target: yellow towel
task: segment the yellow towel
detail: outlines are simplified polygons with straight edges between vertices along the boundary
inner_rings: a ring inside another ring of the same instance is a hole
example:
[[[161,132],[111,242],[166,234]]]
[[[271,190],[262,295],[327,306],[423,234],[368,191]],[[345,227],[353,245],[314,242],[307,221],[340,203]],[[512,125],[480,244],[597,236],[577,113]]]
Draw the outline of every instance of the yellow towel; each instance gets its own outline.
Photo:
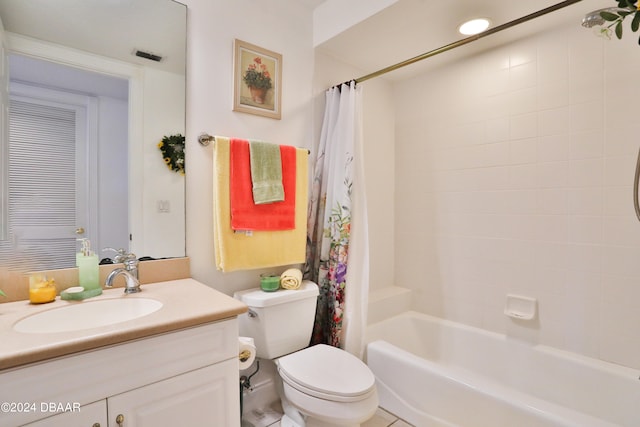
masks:
[[[214,150],[214,239],[215,259],[217,268],[225,272],[241,270],[262,268],[293,264],[304,263],[306,252],[306,212],[308,196],[308,151],[304,149],[296,149],[296,192],[295,225],[294,230],[274,231],[255,231],[249,234],[243,233],[236,233],[231,229],[230,218],[229,174],[230,144],[229,138],[216,136]]]
[[[302,280],[302,275],[303,277],[302,271],[296,268],[291,268],[282,273],[280,279],[280,286],[284,289],[297,289],[300,287]]]

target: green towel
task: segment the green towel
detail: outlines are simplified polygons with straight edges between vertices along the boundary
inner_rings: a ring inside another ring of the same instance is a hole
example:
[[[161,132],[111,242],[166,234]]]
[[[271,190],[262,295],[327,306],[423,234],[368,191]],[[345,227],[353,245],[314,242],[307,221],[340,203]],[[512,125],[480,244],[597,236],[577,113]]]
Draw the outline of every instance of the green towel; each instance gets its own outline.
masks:
[[[263,204],[284,201],[284,190],[282,180],[282,168],[280,150],[279,145],[262,142],[249,141],[253,198],[255,204]]]

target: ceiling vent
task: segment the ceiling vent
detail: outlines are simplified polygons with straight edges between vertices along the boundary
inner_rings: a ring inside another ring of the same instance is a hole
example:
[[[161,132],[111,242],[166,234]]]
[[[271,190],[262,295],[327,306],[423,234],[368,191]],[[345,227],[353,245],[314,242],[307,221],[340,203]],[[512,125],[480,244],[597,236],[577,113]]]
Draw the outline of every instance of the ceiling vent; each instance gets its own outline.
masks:
[[[159,62],[163,59],[162,56],[158,55],[148,52],[136,49],[134,52],[135,56],[136,56],[153,61],[158,62]]]

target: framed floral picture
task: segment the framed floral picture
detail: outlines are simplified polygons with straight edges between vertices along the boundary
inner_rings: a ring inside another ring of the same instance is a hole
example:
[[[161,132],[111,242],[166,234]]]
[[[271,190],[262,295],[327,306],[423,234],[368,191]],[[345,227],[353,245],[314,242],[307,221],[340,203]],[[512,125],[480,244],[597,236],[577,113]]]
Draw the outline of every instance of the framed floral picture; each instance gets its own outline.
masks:
[[[281,119],[281,97],[282,55],[237,39],[234,42],[234,103],[233,110],[277,119]]]

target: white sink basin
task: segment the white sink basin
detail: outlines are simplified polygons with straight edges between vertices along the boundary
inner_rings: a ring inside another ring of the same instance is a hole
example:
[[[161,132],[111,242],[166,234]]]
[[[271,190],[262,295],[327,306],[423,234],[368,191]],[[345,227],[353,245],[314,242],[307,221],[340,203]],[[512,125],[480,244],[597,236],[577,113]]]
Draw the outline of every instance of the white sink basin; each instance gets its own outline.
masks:
[[[157,300],[145,298],[119,298],[117,299],[110,299],[72,303],[67,306],[52,309],[29,316],[17,322],[13,327],[15,331],[25,333],[50,333],[76,331],[110,325],[135,319],[148,315],[160,309],[163,304]]]

